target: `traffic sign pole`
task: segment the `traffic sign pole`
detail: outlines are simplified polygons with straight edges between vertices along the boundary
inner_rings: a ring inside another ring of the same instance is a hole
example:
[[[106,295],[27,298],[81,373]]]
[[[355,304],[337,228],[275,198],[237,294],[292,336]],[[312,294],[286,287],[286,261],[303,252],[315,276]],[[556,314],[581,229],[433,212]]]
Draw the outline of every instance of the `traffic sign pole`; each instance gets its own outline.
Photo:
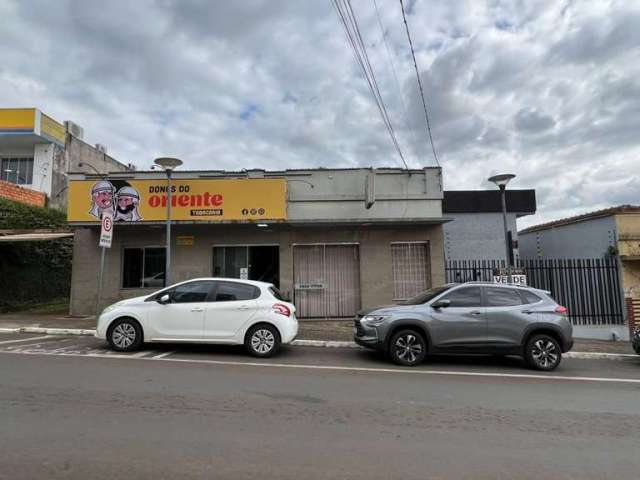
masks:
[[[99,241],[99,245],[101,248],[101,257],[98,281],[98,288],[96,300],[96,321],[98,320],[100,313],[102,291],[106,249],[111,247],[113,232],[113,215],[108,212],[103,212],[101,219],[101,228]]]
[[[106,248],[104,245],[101,249],[101,257],[98,282],[98,287],[96,303],[96,321],[97,321],[101,312],[100,307],[101,301],[101,297],[103,282],[103,277],[105,260]]]

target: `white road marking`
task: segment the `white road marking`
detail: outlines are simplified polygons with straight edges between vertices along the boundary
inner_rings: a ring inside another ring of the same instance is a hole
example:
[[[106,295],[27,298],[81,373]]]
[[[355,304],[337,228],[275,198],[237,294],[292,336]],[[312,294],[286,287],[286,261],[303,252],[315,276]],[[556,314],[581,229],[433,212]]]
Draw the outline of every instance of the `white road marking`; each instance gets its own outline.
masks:
[[[152,359],[161,359],[173,354],[177,352],[175,351],[167,351],[169,352],[165,352],[158,355],[153,356]]]
[[[640,384],[640,379],[626,378],[586,377],[534,374],[521,374],[486,372],[408,369],[404,368],[382,368],[317,365],[249,362],[192,359],[131,357],[131,355],[111,353],[97,354],[73,354],[69,353],[61,356],[74,357],[111,358],[168,362],[233,366],[242,366],[272,368],[281,368],[355,372],[424,375],[483,377],[495,378],[550,380],[557,381],[561,380],[570,381]],[[57,355],[46,351],[0,351],[0,354],[51,355]]]
[[[133,354],[127,355],[128,357],[133,358],[141,358],[152,355],[157,353],[157,351],[153,350],[149,350],[151,351],[143,351]]]
[[[43,336],[26,338],[22,339],[9,340],[5,341],[0,341],[0,345],[7,344],[30,341],[41,339],[50,338],[50,336],[49,335],[45,335]]]

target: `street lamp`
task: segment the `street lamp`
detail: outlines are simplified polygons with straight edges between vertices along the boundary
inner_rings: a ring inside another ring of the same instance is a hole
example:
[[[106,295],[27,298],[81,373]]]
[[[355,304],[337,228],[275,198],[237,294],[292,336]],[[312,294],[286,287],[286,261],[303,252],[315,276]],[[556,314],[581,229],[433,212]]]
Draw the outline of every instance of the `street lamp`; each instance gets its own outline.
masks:
[[[509,281],[511,281],[511,257],[510,244],[508,236],[506,201],[506,185],[517,175],[511,174],[500,174],[490,177],[488,180],[499,187],[501,194],[501,198],[503,218],[504,234],[505,240],[506,262],[508,269],[508,273]]]
[[[173,169],[183,164],[183,163],[180,159],[168,157],[162,157],[154,159],[154,164],[160,168],[164,169],[167,176],[167,209],[166,232],[166,255],[165,278],[165,286],[170,285],[171,248],[171,176]]]

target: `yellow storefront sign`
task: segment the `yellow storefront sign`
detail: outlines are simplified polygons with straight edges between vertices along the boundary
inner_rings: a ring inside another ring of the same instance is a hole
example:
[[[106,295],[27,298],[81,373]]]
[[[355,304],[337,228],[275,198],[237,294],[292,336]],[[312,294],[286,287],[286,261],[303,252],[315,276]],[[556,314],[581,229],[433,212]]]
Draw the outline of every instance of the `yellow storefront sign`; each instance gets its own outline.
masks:
[[[200,222],[286,220],[286,181],[282,179],[173,179],[171,192],[172,220]],[[112,211],[115,222],[131,222],[162,221],[166,220],[167,204],[167,179],[149,180],[130,180],[109,179],[105,180],[73,180],[69,182],[68,209],[68,222],[98,222],[103,211]]]
[[[17,132],[17,133],[21,132],[25,133],[34,131],[35,125],[36,109],[32,108],[28,108],[24,109],[0,109],[0,132],[8,133]]]
[[[40,127],[40,132],[41,136],[45,137],[52,141],[56,142],[62,145],[66,144],[65,143],[66,137],[66,131],[64,125],[59,123],[51,118],[44,114],[41,114]]]

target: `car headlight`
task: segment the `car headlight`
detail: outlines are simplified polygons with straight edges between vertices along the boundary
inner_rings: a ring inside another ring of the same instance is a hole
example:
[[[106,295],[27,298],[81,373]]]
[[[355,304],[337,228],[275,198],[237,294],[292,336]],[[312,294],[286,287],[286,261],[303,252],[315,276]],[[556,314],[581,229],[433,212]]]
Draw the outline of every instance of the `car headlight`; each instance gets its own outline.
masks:
[[[387,316],[375,315],[367,315],[362,318],[361,322],[362,322],[369,326],[376,326],[380,325],[388,318]]]

